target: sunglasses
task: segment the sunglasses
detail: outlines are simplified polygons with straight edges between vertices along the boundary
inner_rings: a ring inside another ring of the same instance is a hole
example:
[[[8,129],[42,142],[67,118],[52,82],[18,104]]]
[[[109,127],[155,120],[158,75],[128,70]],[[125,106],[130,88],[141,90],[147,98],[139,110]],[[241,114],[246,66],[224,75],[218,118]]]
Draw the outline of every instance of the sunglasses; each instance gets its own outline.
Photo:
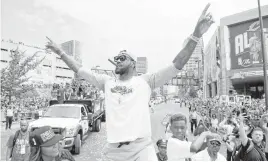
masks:
[[[216,141],[212,141],[209,143],[213,146],[219,146],[217,147],[221,146],[221,143]]]
[[[165,146],[159,146],[159,148],[163,149],[167,149],[167,147]]]
[[[119,56],[115,56],[114,58],[114,62],[118,62],[119,59],[121,63],[122,62],[126,60],[127,58],[127,56],[125,55],[121,55]],[[134,60],[132,59],[131,59],[132,61]]]
[[[122,62],[126,60],[127,58],[127,56],[123,55],[119,55],[121,56],[115,56],[114,58],[114,62],[118,62],[120,59],[120,62]]]

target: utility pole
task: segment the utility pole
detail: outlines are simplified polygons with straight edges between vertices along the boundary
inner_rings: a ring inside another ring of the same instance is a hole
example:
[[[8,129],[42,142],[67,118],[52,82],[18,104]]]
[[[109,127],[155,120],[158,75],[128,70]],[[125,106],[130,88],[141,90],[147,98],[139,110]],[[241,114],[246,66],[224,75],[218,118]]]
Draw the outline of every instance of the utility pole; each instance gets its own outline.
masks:
[[[261,37],[261,44],[263,59],[263,63],[264,79],[264,84],[265,100],[266,110],[268,110],[268,95],[267,78],[267,71],[266,67],[267,63],[267,58],[265,46],[264,36],[263,27],[263,22],[262,17],[260,4],[260,0],[258,0],[258,4],[259,20],[260,27]]]

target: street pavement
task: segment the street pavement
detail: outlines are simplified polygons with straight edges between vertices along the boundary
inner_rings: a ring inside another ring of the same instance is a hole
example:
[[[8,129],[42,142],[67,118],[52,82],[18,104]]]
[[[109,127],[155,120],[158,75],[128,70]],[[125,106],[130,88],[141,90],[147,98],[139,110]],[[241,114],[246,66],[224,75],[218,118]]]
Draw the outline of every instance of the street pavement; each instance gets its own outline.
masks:
[[[88,136],[83,142],[81,152],[79,155],[74,155],[75,160],[80,161],[101,161],[101,152],[106,142],[106,124],[102,122],[102,127],[100,132],[90,132],[89,131]],[[164,117],[168,114],[182,113],[186,115],[187,117],[189,116],[189,112],[188,108],[178,106],[180,105],[169,102],[167,104],[165,103],[160,104],[153,107],[154,112],[151,114],[152,132],[152,140],[156,143],[158,139],[164,138],[165,136],[165,128],[162,124],[162,121]],[[5,160],[6,147],[6,143],[10,134],[15,133],[15,131],[19,129],[19,125],[20,124],[16,123],[12,126],[12,130],[5,130],[5,126],[3,123],[1,126],[1,160]],[[190,125],[188,125],[188,131],[189,129],[188,138],[191,142],[193,138],[193,137],[191,133],[190,132]],[[223,145],[223,146],[220,152],[224,155],[226,156],[226,146]]]

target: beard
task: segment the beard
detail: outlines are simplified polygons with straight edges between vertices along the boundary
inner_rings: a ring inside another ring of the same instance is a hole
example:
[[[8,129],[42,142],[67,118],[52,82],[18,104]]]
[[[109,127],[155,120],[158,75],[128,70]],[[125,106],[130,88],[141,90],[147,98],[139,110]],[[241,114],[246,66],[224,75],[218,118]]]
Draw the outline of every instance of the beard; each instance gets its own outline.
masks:
[[[27,132],[28,129],[22,129],[20,130],[24,133]]]
[[[123,75],[124,74],[128,71],[128,68],[127,67],[125,68],[116,67],[115,72],[115,74]]]

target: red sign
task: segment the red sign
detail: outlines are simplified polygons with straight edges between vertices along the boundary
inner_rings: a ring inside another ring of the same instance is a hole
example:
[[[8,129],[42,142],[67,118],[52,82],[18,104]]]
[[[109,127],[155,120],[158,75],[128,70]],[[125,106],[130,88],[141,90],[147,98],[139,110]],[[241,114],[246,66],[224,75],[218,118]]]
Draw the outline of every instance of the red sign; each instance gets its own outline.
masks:
[[[231,69],[239,69],[251,67],[257,67],[262,66],[263,61],[263,57],[261,52],[261,48],[260,25],[258,20],[253,20],[255,21],[249,21],[234,25],[229,26],[230,36],[230,53],[231,65]],[[264,18],[263,20],[265,36],[265,39],[268,39],[268,18]]]

